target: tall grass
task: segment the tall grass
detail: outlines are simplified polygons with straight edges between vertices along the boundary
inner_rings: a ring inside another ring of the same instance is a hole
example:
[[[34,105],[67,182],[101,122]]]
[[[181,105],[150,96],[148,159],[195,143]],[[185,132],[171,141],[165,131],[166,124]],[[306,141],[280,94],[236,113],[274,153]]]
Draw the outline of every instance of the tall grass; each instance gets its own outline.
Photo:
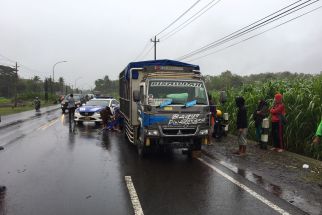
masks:
[[[232,133],[235,129],[237,110],[235,104],[235,98],[238,96],[242,96],[245,98],[249,122],[249,138],[255,139],[255,132],[254,123],[252,115],[257,106],[259,99],[264,99],[268,102],[270,107],[272,106],[274,95],[278,92],[283,94],[283,102],[286,108],[286,116],[288,123],[285,127],[284,134],[284,138],[287,149],[291,151],[318,159],[322,159],[322,144],[315,146],[311,144],[315,132],[318,125],[322,118],[322,76],[314,76],[314,77],[307,79],[300,78],[293,81],[268,81],[265,83],[256,83],[248,85],[244,85],[241,89],[227,89],[228,101],[222,106],[217,107],[230,114],[230,126]],[[213,96],[218,97],[218,93],[213,92]]]

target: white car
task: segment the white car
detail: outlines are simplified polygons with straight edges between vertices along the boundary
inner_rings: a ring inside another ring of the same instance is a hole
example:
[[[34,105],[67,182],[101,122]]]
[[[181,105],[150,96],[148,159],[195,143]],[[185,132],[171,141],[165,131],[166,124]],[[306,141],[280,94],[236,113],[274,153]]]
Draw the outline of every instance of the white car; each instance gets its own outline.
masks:
[[[74,120],[79,123],[86,122],[94,122],[99,125],[102,121],[100,113],[101,109],[102,111],[108,105],[111,109],[112,114],[114,114],[115,110],[119,108],[119,103],[116,99],[112,98],[95,98],[90,100],[86,103],[86,104],[80,107],[75,110]]]

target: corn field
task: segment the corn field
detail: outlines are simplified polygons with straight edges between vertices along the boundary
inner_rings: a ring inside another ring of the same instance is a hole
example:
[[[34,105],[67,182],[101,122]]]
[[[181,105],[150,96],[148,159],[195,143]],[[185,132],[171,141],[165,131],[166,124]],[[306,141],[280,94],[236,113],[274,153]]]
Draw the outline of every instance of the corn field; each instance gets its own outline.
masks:
[[[317,159],[322,159],[322,144],[316,145],[311,144],[314,135],[318,125],[322,118],[322,75],[304,79],[299,78],[295,80],[289,81],[282,80],[278,81],[268,81],[265,83],[256,83],[248,85],[244,85],[241,89],[227,89],[227,95],[228,101],[222,105],[218,105],[218,109],[229,113],[230,119],[230,131],[233,132],[236,130],[236,116],[237,110],[235,104],[235,98],[238,96],[244,96],[248,114],[249,135],[248,138],[255,140],[255,129],[253,117],[252,115],[257,106],[259,99],[265,99],[271,108],[274,96],[277,92],[283,94],[283,100],[286,110],[286,117],[288,122],[284,129],[284,140],[287,150],[311,157]],[[218,99],[218,92],[213,92],[213,96]]]

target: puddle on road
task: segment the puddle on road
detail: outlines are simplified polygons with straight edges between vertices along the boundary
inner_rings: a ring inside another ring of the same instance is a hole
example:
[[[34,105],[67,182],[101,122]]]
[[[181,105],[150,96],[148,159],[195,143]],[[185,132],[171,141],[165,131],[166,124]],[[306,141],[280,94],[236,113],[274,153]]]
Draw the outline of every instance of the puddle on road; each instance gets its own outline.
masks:
[[[232,171],[237,174],[240,175],[250,181],[262,187],[267,191],[278,197],[283,199],[287,201],[291,204],[311,214],[318,214],[321,212],[320,209],[321,205],[318,203],[309,201],[299,196],[293,191],[291,191],[283,189],[279,186],[271,183],[267,181],[261,176],[255,174],[247,170],[243,169],[241,169],[231,164],[221,160],[214,158],[212,159],[214,159],[219,163]]]

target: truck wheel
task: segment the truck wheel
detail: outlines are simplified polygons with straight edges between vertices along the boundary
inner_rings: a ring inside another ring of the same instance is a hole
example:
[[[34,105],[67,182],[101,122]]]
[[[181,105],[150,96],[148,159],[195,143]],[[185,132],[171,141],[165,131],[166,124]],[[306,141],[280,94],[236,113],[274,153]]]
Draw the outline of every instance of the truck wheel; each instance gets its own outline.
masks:
[[[144,144],[140,142],[137,146],[139,158],[140,156],[141,158],[145,157],[146,153],[146,149],[144,145],[142,145]]]
[[[194,139],[193,142],[192,146],[191,144],[190,146],[187,153],[188,157],[189,158],[201,156],[197,154],[200,154],[201,148],[202,138],[197,138],[199,139]]]
[[[193,150],[199,150],[197,151],[201,150],[202,140],[202,138],[198,138],[200,139],[197,139],[194,141]]]

